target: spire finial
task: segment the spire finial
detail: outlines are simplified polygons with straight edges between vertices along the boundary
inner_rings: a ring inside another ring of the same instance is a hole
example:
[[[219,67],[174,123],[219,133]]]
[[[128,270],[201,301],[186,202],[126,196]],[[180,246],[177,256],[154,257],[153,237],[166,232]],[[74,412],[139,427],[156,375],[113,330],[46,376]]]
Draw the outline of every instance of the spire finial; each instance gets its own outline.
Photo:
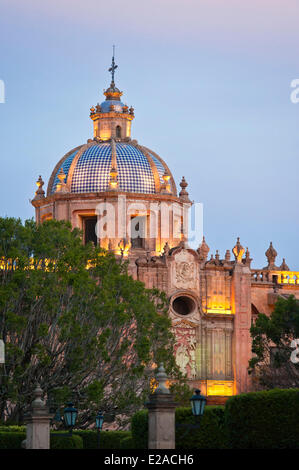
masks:
[[[232,251],[235,257],[235,259],[237,263],[241,263],[242,261],[243,256],[245,252],[245,250],[241,244],[240,241],[240,237],[237,238],[237,242]]]
[[[114,84],[114,77],[115,71],[118,66],[115,63],[115,57],[114,59],[115,53],[115,45],[113,45],[113,50],[112,63],[110,69],[109,67],[109,72],[111,72],[112,80],[111,79],[111,84]]]

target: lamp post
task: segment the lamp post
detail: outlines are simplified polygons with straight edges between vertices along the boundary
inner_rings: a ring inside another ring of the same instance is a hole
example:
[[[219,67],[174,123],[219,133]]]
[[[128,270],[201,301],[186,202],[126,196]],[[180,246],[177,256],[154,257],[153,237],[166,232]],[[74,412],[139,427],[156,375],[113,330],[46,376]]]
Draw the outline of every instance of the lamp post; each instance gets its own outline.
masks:
[[[182,437],[184,437],[190,430],[194,429],[198,429],[200,426],[200,420],[204,412],[205,407],[207,400],[205,396],[201,395],[200,390],[196,388],[194,395],[190,398],[192,413],[196,420],[196,424],[194,424],[180,423],[176,424],[176,428],[185,428],[186,430]]]
[[[104,420],[104,417],[100,410],[95,418],[96,423],[97,435],[97,443],[99,449],[100,447],[100,432],[101,432]]]
[[[204,412],[205,407],[207,400],[205,396],[201,395],[200,389],[196,389],[194,395],[190,398],[191,404],[192,412],[194,416],[195,416],[199,424],[200,419]]]
[[[72,402],[69,402],[64,410],[64,423],[67,429],[68,427],[70,436],[72,435],[72,431],[76,423],[76,421],[78,413],[77,409],[74,407]]]

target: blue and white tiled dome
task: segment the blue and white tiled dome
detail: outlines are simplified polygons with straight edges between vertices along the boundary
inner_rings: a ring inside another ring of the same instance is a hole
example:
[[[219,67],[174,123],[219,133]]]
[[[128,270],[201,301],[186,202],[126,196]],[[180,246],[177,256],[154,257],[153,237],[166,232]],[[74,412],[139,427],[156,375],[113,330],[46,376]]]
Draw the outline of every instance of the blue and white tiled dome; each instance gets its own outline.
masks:
[[[48,195],[54,193],[59,182],[58,175],[61,169],[66,176],[65,181],[71,193],[95,193],[107,191],[109,183],[109,177],[112,166],[112,145],[108,142],[93,142],[72,150],[63,157],[55,168],[50,179],[48,189]],[[123,192],[134,193],[154,194],[160,192],[160,188],[163,183],[163,174],[166,172],[171,175],[168,168],[163,160],[156,154],[147,148],[135,145],[129,142],[115,142],[116,157],[116,161],[118,176],[118,190]],[[176,190],[173,178],[171,176],[171,193],[176,196]]]

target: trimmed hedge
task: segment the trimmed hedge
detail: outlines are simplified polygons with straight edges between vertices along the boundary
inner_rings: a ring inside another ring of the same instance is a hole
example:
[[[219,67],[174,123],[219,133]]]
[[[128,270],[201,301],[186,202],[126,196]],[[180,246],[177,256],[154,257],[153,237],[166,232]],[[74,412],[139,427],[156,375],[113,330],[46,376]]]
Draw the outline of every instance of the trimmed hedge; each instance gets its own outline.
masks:
[[[148,410],[144,409],[137,412],[132,416],[131,423],[131,430],[135,449],[147,449],[148,445]]]
[[[131,432],[127,431],[101,431],[100,436],[100,449],[119,449],[123,448],[122,445],[122,441],[127,438],[132,439]],[[73,435],[77,435],[81,437],[83,441],[83,449],[98,449],[97,441],[98,437],[97,435],[97,431],[89,430],[81,430],[83,431],[77,430],[79,431],[74,431]]]
[[[19,432],[26,433],[26,426],[24,425],[18,426],[20,425],[0,425],[0,432]]]
[[[73,434],[72,436],[63,435],[58,432],[56,433],[54,432],[50,434],[50,449],[83,449],[83,441],[81,437],[77,435]]]
[[[225,427],[224,412],[224,407],[220,406],[208,406],[205,410],[204,414],[200,422],[200,428],[187,430],[187,428],[181,427],[176,427],[176,449],[220,449],[227,448],[227,435]],[[138,412],[132,417],[131,426],[134,445],[134,449],[146,449],[148,444],[148,410],[143,410]],[[196,422],[190,407],[178,407],[175,412],[176,418],[176,424],[189,424],[194,425]]]
[[[77,431],[73,431],[72,437],[68,436],[66,431],[54,431],[50,433],[50,449],[98,449],[97,440],[97,431],[89,430]],[[130,449],[134,448],[131,431],[102,431],[100,435],[100,448],[105,449]],[[21,449],[21,442],[26,439],[25,427],[9,426],[0,426],[0,449]],[[14,428],[24,429],[24,432],[16,431]]]
[[[124,438],[123,438],[120,443],[120,449],[135,449],[134,441],[132,435],[129,436]]]
[[[58,432],[54,432],[50,434],[50,449],[83,449],[83,442],[80,436],[72,436],[63,435]],[[0,449],[22,449],[21,445],[22,441],[26,439],[26,432],[16,432],[12,430],[7,426],[8,431],[4,432],[0,431]]]
[[[20,432],[10,431],[2,432],[1,430],[0,435],[0,449],[21,449],[21,445],[22,441],[26,439],[26,433],[24,432]]]
[[[231,398],[227,401],[225,409],[225,420],[228,431],[228,441],[231,448],[238,449],[242,448],[251,449],[295,449],[299,448],[299,389],[288,389],[286,390],[274,389],[273,390],[242,394]]]

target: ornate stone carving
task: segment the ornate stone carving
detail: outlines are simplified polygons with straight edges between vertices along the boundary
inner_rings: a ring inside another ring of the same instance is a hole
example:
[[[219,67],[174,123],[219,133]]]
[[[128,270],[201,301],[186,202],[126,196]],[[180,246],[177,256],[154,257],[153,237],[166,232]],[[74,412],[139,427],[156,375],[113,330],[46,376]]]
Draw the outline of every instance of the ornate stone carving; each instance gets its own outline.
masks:
[[[274,248],[272,242],[270,242],[270,245],[268,249],[265,253],[266,257],[267,257],[268,263],[267,269],[277,269],[275,262],[277,256],[277,252]]]
[[[196,378],[196,365],[195,356],[196,344],[196,340],[194,336],[190,336],[185,342],[179,342],[176,351],[176,361],[182,373],[183,374],[188,376],[188,378]]]
[[[193,280],[194,272],[194,263],[182,262],[178,262],[180,263],[176,263],[176,278],[177,282],[189,283],[189,282]]]
[[[197,251],[199,255],[200,261],[206,261],[209,253],[210,249],[205,240],[205,239],[204,235],[203,238],[202,242],[200,246],[197,250]]]
[[[240,238],[238,236],[237,241],[237,242],[235,246],[232,251],[235,257],[235,259],[237,263],[241,263],[243,256],[245,252],[245,250],[241,244],[240,242]]]
[[[180,199],[181,199],[187,202],[190,202],[189,197],[189,195],[187,191],[186,190],[187,185],[188,187],[188,183],[186,181],[184,175],[180,183],[181,188],[182,188],[179,194]]]
[[[285,258],[283,258],[283,261],[280,267],[280,270],[285,271],[289,271],[289,268],[287,264],[286,263]]]
[[[40,175],[36,183],[38,187],[37,191],[35,192],[35,196],[34,200],[43,199],[45,196],[45,191],[43,189],[44,181],[42,179],[41,175]]]
[[[193,257],[187,250],[183,250],[175,255],[175,259],[173,275],[173,279],[175,287],[179,288],[190,289],[194,289],[196,286],[197,277],[196,269],[196,265]]]

